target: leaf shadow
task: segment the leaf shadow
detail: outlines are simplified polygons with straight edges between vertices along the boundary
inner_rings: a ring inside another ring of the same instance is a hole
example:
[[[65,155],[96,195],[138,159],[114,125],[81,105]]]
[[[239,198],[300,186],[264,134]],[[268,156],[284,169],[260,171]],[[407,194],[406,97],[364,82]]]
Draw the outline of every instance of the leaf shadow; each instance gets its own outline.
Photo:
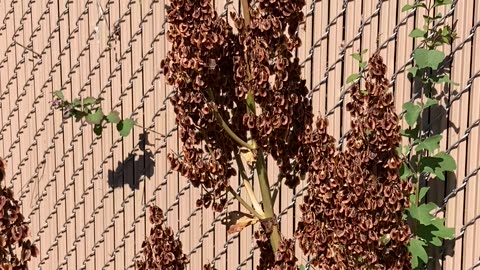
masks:
[[[139,140],[138,145],[142,154],[130,153],[125,160],[118,162],[115,170],[108,170],[108,185],[113,188],[120,188],[128,185],[131,190],[138,190],[141,181],[145,178],[151,178],[154,173],[155,162],[153,152],[145,146],[149,145],[147,134],[143,133],[139,135]]]

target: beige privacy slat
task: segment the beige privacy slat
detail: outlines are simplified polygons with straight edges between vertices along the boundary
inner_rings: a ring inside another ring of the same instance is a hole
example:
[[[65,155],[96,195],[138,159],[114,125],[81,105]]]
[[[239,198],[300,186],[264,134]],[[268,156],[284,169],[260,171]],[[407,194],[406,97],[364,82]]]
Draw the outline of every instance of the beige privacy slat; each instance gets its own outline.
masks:
[[[480,161],[480,151],[475,151],[475,145],[480,145],[480,132],[477,128],[470,136],[471,136],[469,151],[469,155],[467,158],[469,162],[468,172],[474,168],[477,168]],[[480,248],[474,239],[480,239],[480,220],[477,219],[470,230],[474,230],[470,237],[473,246],[469,252],[475,256],[473,265],[479,262],[478,254],[480,254]],[[472,208],[477,215],[480,211],[480,176],[476,175],[474,181],[474,182],[470,188],[476,187],[473,191],[475,194],[467,207]],[[480,91],[473,91],[471,95],[470,104],[470,125],[474,119],[480,119],[480,109],[476,102],[476,101],[480,100]],[[480,53],[478,50],[478,46],[473,46],[472,65],[471,72],[475,72],[480,69]],[[474,6],[474,21],[480,19],[480,6]],[[478,44],[480,40],[479,36],[475,36],[471,43]],[[479,89],[479,84],[477,81],[472,89]]]
[[[468,119],[468,110],[463,109],[468,107],[469,100],[467,95],[463,95],[459,100],[452,105],[452,109],[450,113],[450,120],[454,125],[450,124],[448,132],[450,144],[456,141],[466,128]],[[460,190],[455,199],[448,202],[451,204],[447,207],[446,218],[447,225],[455,227],[457,234],[463,223],[465,192]],[[467,63],[471,57],[470,46],[467,44],[454,58],[452,65],[452,80],[457,81],[465,81],[468,77],[469,68]],[[453,176],[448,179],[452,185],[458,186],[465,175],[466,167],[465,159],[466,151],[466,144],[461,144],[458,148],[451,151],[452,155],[457,162],[457,166],[456,177]],[[468,3],[464,1],[460,1],[457,7],[457,12],[455,17],[458,21],[459,33],[460,36],[465,36],[467,31],[471,26],[471,12],[467,12],[467,7]],[[455,255],[451,260],[447,257],[446,264],[446,269],[461,269],[464,254],[462,247],[462,239],[454,242],[453,251]]]
[[[215,213],[197,208],[194,203],[203,191],[189,186],[187,180],[170,171],[165,154],[181,150],[170,98],[173,88],[166,85],[159,64],[171,47],[165,36],[165,18],[168,1],[152,0],[100,0],[80,1],[48,0],[0,1],[0,150],[8,162],[8,185],[13,187],[32,226],[32,238],[41,248],[41,257],[32,261],[32,267],[42,269],[135,269],[134,260],[141,255],[141,243],[149,230],[147,204],[156,204],[167,212],[167,225],[172,226],[183,243],[185,253],[190,253],[189,269],[200,269],[203,264],[213,261],[218,269],[255,269],[260,255],[252,241],[254,228],[250,228],[239,234],[226,235],[222,220],[227,212]],[[421,26],[422,18],[400,10],[409,0],[393,1],[312,1],[308,0],[304,11],[306,18],[299,31],[303,46],[296,52],[303,66],[302,72],[312,93],[315,115],[329,115],[331,133],[338,137],[348,132],[350,117],[343,107],[349,100],[344,82],[359,66],[349,55],[361,49],[369,49],[369,56],[382,44],[380,52],[387,64],[392,79],[398,112],[402,103],[411,98],[411,85],[406,74],[414,44],[408,33],[415,27]],[[476,244],[479,240],[480,190],[478,182],[479,160],[478,152],[480,116],[476,104],[478,100],[477,34],[479,1],[454,1],[454,8],[440,7],[435,12],[449,15],[445,22],[450,25],[456,19],[459,38],[452,47],[445,46],[445,51],[453,56],[452,79],[460,84],[448,93],[447,111],[433,108],[423,124],[445,137],[440,148],[450,150],[459,165],[456,176],[450,174],[448,183],[430,181],[432,191],[428,199],[448,206],[438,215],[446,214],[448,224],[456,227],[457,237],[453,251],[447,250],[445,260],[441,259],[442,252],[436,253],[435,269],[468,269],[479,265],[480,250]],[[102,137],[97,139],[89,125],[62,118],[62,113],[50,107],[51,92],[61,89],[69,99],[90,95],[103,98],[102,105],[106,113],[115,108],[125,117],[133,116],[138,123],[169,136],[163,139],[152,132],[136,127],[130,137],[122,140],[113,126],[106,125]],[[303,182],[294,191],[282,187],[275,204],[285,236],[292,237],[300,215],[299,205],[307,183]],[[240,11],[238,1],[220,0],[215,2],[216,11],[224,16],[230,11]],[[271,184],[276,181],[277,168],[270,158],[268,172]],[[148,134],[149,145],[144,147],[139,144],[139,134]],[[302,263],[309,263],[297,245],[296,254]],[[116,175],[120,182],[117,188],[108,184]],[[227,210],[241,210],[237,203],[232,203]],[[148,164],[154,164],[152,176],[148,172]],[[254,187],[258,196],[258,183],[254,179]],[[237,179],[232,179],[232,184],[236,189]]]

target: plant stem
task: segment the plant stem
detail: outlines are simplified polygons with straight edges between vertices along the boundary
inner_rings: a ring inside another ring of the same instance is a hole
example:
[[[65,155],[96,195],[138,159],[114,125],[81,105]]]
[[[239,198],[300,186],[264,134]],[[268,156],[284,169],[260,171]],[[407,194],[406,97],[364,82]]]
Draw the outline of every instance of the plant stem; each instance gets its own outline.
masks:
[[[246,149],[255,150],[256,146],[248,143],[244,141],[239,137],[235,134],[235,133],[228,125],[218,111],[216,107],[212,107],[213,111],[215,117],[221,126],[228,135],[234,140],[242,146],[248,148]],[[209,97],[213,103],[214,102],[215,102],[214,96],[211,90],[209,88],[208,90]]]
[[[239,171],[240,175],[244,180],[248,180],[248,176],[247,176],[245,167],[238,152],[235,152],[234,154],[235,158]]]
[[[241,2],[244,18],[245,22],[245,26],[248,26],[250,22],[250,16],[249,9],[248,0],[241,0]]]
[[[420,203],[420,180],[421,174],[419,173],[417,173],[415,177],[416,177],[417,180],[415,184],[415,207],[418,207]],[[415,236],[418,228],[418,222],[417,220],[413,220],[412,232]]]
[[[165,137],[165,135],[154,130],[138,124],[133,124],[136,126],[145,130],[153,133],[158,135],[162,137]]]
[[[257,200],[251,185],[249,181],[248,180],[244,180],[243,182],[246,190],[254,209],[259,213],[263,215],[264,215],[262,208]]]
[[[263,151],[259,148],[256,166],[262,197],[262,201],[265,214],[265,219],[276,219],[273,209],[272,199],[270,191],[270,187],[267,173],[266,168],[266,164],[265,160],[263,156]],[[281,238],[276,221],[273,222],[272,231],[270,237],[270,244],[271,242],[273,252],[276,253],[278,246],[279,242]]]
[[[263,154],[263,150],[258,146],[257,155],[256,168],[260,186],[262,198],[263,208],[265,215],[265,219],[276,219],[273,208],[272,200],[266,167],[266,163]],[[278,225],[276,224],[276,220],[274,220],[271,230],[270,241],[274,254],[276,253],[281,236],[278,229]],[[244,29],[248,29],[247,28],[250,22],[250,13],[249,9],[248,0],[241,0],[241,5],[243,12],[245,23]],[[247,110],[255,115],[256,111],[256,106],[254,97],[254,93],[248,92],[246,100],[247,106]],[[252,81],[252,75],[251,75],[247,53],[245,52],[244,56],[247,69],[246,69],[249,81]],[[256,146],[255,140],[253,143]]]
[[[217,120],[222,127],[229,136],[238,143],[242,146],[247,148],[251,150],[255,150],[257,146],[253,145],[252,145],[244,141],[233,132],[228,125],[223,119],[219,113],[217,112],[219,111],[214,110],[214,114]]]
[[[228,186],[227,189],[240,203],[243,206],[252,214],[260,220],[265,219],[265,216],[259,213],[236,193],[236,191],[230,186]]]
[[[264,213],[261,206],[260,205],[257,200],[252,187],[246,174],[246,171],[243,162],[240,157],[239,153],[235,152],[235,159],[241,176],[251,203],[252,204],[254,209],[259,213],[263,215]]]

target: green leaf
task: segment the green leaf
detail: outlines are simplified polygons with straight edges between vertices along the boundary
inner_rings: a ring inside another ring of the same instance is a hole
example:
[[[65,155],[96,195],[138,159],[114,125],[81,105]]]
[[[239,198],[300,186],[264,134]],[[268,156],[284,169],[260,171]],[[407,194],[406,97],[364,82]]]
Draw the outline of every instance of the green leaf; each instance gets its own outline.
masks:
[[[418,134],[419,130],[419,126],[414,127],[416,128],[410,128],[403,130],[400,131],[400,134],[401,136],[413,139],[417,139],[419,136]]]
[[[116,124],[120,122],[119,112],[115,111],[113,111],[109,113],[106,117],[107,122]]]
[[[424,18],[425,24],[424,29],[428,29],[428,24],[429,24],[433,21],[433,17],[431,17],[427,15],[423,15],[422,17]]]
[[[353,53],[355,54],[351,54],[352,58],[358,61],[358,62],[362,62],[362,59],[361,54],[357,53]]]
[[[453,85],[457,86],[460,84],[453,82],[450,78],[448,74],[445,74],[437,78],[435,79],[437,80],[433,80],[437,83],[444,83]]]
[[[454,159],[448,154],[444,152],[440,152],[433,156],[425,157],[421,158],[419,163],[419,167],[420,171],[426,173],[430,173],[434,175],[444,182],[445,179],[444,172],[452,172],[456,170],[456,163]]]
[[[54,92],[53,91],[53,95],[59,99],[63,101],[65,100],[65,98],[63,92],[64,91],[59,90]]]
[[[419,48],[414,51],[413,56],[414,59],[416,64],[420,69],[425,68],[431,68],[435,70],[439,68],[437,67],[442,63],[445,58],[445,54],[441,51],[435,50],[430,50],[422,48]]]
[[[440,135],[434,135],[432,136],[427,138],[423,140],[416,146],[415,151],[419,152],[425,150],[429,150],[427,151],[432,152],[440,147],[440,142],[442,138],[442,136]]]
[[[414,125],[417,121],[422,109],[419,105],[417,105],[412,102],[407,102],[403,104],[402,108],[406,111],[405,115],[405,119],[407,123],[410,127]]]
[[[92,105],[96,103],[97,103],[97,99],[96,99],[92,97],[87,97],[83,99],[83,105],[85,106]]]
[[[87,116],[87,113],[84,112],[76,109],[71,109],[70,112],[73,117],[74,117],[77,122],[81,120],[83,117]]]
[[[299,270],[305,270],[306,268],[303,264],[299,266]]]
[[[414,29],[410,32],[409,37],[416,38],[424,37],[426,33],[426,32],[420,29],[416,28],[417,29]]]
[[[365,69],[365,68],[367,64],[367,62],[363,62],[359,63],[359,69],[361,70]]]
[[[422,3],[418,3],[410,5],[408,4],[404,6],[403,7],[401,11],[404,12],[418,7],[422,7],[425,5]]]
[[[94,126],[93,130],[96,135],[99,136],[102,134],[103,128],[101,124],[98,124],[94,125]]]
[[[351,74],[346,80],[347,85],[349,83],[351,83],[355,81],[361,77],[361,74],[355,73],[357,74]]]
[[[440,238],[447,239],[452,239],[454,238],[455,230],[454,228],[448,228],[444,227],[440,230],[436,231],[432,231],[432,234]]]
[[[432,224],[432,223],[435,218],[430,212],[438,207],[433,203],[431,202],[427,204],[421,204],[417,206],[413,203],[409,209],[408,207],[408,213],[409,211],[411,217],[417,220],[422,224],[424,225],[428,225]]]
[[[412,176],[413,174],[412,170],[404,163],[402,163],[402,164],[399,171],[400,175],[400,179],[405,180]]]
[[[442,35],[441,40],[444,44],[451,44],[453,42],[453,38],[450,36],[443,36]]]
[[[412,75],[412,77],[416,77],[418,71],[418,67],[414,66],[413,66],[408,69],[408,73]]]
[[[420,201],[424,198],[428,191],[429,191],[430,187],[422,187],[420,190],[419,195],[419,199]]]
[[[454,2],[451,0],[436,0],[433,6],[434,8],[439,6],[452,4]]]
[[[428,255],[425,249],[426,243],[421,240],[416,238],[412,238],[409,242],[407,246],[408,250],[412,255],[412,264],[413,268],[419,267],[419,263],[418,259],[420,259],[423,263],[427,263],[428,261]]]
[[[409,208],[413,209],[418,209],[416,207],[417,202],[416,201],[416,196],[415,194],[411,194],[409,197],[409,200],[412,206]],[[415,211],[417,210],[413,210]]]
[[[439,246],[443,245],[441,239],[431,233],[434,231],[438,229],[433,225],[427,225],[427,226],[420,224],[418,224],[418,228],[416,232],[416,235],[428,243],[429,243],[435,246]]]
[[[117,125],[117,129],[122,137],[124,137],[128,136],[133,128],[134,124],[135,124],[134,120],[130,119],[124,119],[126,120],[121,120]]]
[[[434,235],[442,239],[446,239],[450,240],[454,238],[455,233],[455,229],[453,228],[449,228],[445,227],[445,223],[444,219],[439,218],[435,218],[432,223],[432,225],[437,229],[431,231],[432,235]]]
[[[94,112],[96,113],[93,113],[86,115],[86,121],[90,124],[98,125],[101,124],[102,120],[103,120],[104,116],[103,112],[101,108],[99,108]]]
[[[432,237],[432,239],[428,242],[431,244],[437,247],[438,247],[442,246],[442,242],[440,238],[436,237]]]
[[[434,99],[428,98],[424,105],[423,104],[423,109],[426,109],[432,106],[439,104],[438,100]]]
[[[80,98],[76,98],[70,103],[74,106],[72,107],[80,107],[81,105],[81,100]]]

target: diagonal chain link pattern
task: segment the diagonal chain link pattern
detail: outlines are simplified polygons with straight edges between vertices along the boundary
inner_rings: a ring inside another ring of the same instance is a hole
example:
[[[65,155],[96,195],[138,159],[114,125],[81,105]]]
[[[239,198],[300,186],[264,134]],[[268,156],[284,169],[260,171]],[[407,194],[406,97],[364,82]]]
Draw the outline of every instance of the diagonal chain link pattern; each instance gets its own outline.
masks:
[[[55,251],[70,231],[68,225],[74,223],[78,215],[84,215],[85,223],[75,229],[73,240],[65,248],[65,255],[58,259],[55,269],[64,269],[75,258],[79,244],[85,241],[88,233],[96,226],[95,220],[113,197],[115,187],[110,187],[99,196],[99,202],[83,214],[81,210],[86,204],[114,158],[116,151],[126,141],[116,136],[108,143],[96,137],[83,145],[83,135],[90,130],[86,122],[77,123],[75,132],[68,136],[64,134],[71,120],[64,118],[53,108],[41,108],[49,100],[48,91],[61,76],[60,90],[72,89],[72,97],[81,98],[101,75],[105,57],[117,53],[117,57],[111,59],[110,68],[99,84],[101,88],[93,90],[96,98],[110,99],[111,91],[119,94],[111,109],[122,109],[127,102],[132,108],[126,116],[141,117],[147,106],[156,105],[145,133],[158,128],[158,120],[176,117],[167,108],[174,91],[165,94],[163,100],[157,100],[155,91],[165,83],[161,71],[151,71],[151,80],[143,82],[142,78],[147,64],[158,63],[168,48],[165,14],[155,14],[159,10],[168,10],[168,0],[129,0],[121,14],[113,16],[112,10],[118,8],[120,0],[92,0],[84,0],[81,10],[75,10],[76,18],[71,19],[71,13],[75,8],[75,1],[42,1],[42,7],[34,0],[25,1],[11,0],[0,4],[5,9],[0,14],[0,38],[6,46],[0,54],[0,72],[6,72],[1,81],[0,102],[1,119],[0,128],[0,142],[5,141],[2,154],[7,161],[13,163],[15,169],[7,185],[19,189],[18,198],[26,212],[27,220],[40,220],[38,228],[33,228],[35,244],[42,243],[41,258],[36,262],[37,269],[50,269],[48,263],[56,257]],[[80,269],[85,269],[102,251],[106,256],[103,265],[97,265],[97,269],[110,269],[117,261],[117,256],[126,249],[128,240],[135,234],[139,223],[146,220],[147,207],[156,202],[160,192],[165,190],[173,173],[170,168],[155,175],[160,180],[144,198],[141,205],[135,205],[135,214],[127,213],[126,206],[133,204],[140,191],[132,190],[124,191],[119,207],[106,219],[98,238],[84,245],[87,252],[80,260]],[[362,15],[358,28],[348,40],[344,39],[337,53],[326,62],[322,73],[315,71],[311,76],[318,76],[309,93],[310,99],[315,97],[337,69],[342,68],[354,43],[363,41],[366,29],[371,26],[390,0],[379,0],[371,3],[372,8]],[[315,28],[315,36],[304,49],[305,54],[300,61],[302,68],[314,64],[319,48],[328,47],[335,25],[346,23],[347,12],[355,0],[341,0],[335,12],[328,11],[329,20],[322,29]],[[435,123],[445,116],[450,117],[455,104],[478,93],[477,85],[480,69],[469,72],[467,81],[459,82],[461,87],[447,96],[444,115],[434,115],[429,120],[424,132],[430,133]],[[228,214],[228,208],[205,221],[198,239],[192,239],[190,246],[184,248],[188,256],[202,256],[202,249],[220,233],[218,226]],[[458,185],[444,196],[436,213],[444,212],[459,193],[466,192],[474,181],[478,180],[480,169],[478,165],[466,169],[464,178],[457,180]],[[407,22],[415,19],[416,10],[400,14],[394,27],[387,33],[384,41],[371,51],[382,51],[398,39]],[[454,151],[470,143],[471,138],[480,131],[480,120],[472,116],[455,141],[448,144],[447,152]],[[225,241],[210,258],[202,257],[202,261],[215,265],[221,261],[228,261],[227,255],[231,248],[240,248],[238,239],[241,232],[227,236]],[[175,144],[178,139],[177,127],[172,122],[163,129],[164,136],[152,152],[154,163],[159,161],[171,143]],[[449,50],[448,58],[454,58],[476,41],[480,20],[470,24],[466,35]],[[178,239],[196,229],[193,218],[203,213],[201,208],[191,207],[181,220],[167,220],[167,222],[178,222],[179,228],[175,235]],[[278,223],[297,206],[308,188],[307,183],[292,193],[290,200],[281,202],[282,207],[277,216]],[[185,181],[179,185],[178,193],[170,195],[165,213],[182,211],[182,199],[192,187],[189,182]],[[94,42],[98,42],[99,29],[106,25],[108,34],[81,78],[81,85],[77,85],[75,80],[91,50]],[[326,107],[326,117],[343,110],[351,86],[343,85],[337,99]],[[414,60],[411,54],[404,62],[395,61],[395,70],[391,71],[390,85],[394,86]],[[480,212],[466,220],[458,228],[455,240],[463,241],[465,234],[479,224]],[[35,191],[35,184],[42,180],[47,164],[52,161],[56,163],[46,172],[49,176],[30,208],[22,202]],[[245,269],[259,251],[253,240],[245,256],[231,269]],[[313,18],[323,7],[322,0],[311,0],[305,10],[306,24],[313,23]],[[116,227],[125,214],[124,234],[107,250],[107,237]],[[225,0],[215,4],[223,11],[219,15],[226,18],[230,9],[236,10],[239,5],[237,0]],[[455,0],[450,8],[446,10],[436,28],[455,16],[456,9],[463,2]],[[53,224],[54,218],[58,216],[61,206],[74,199],[73,205],[58,224]],[[62,190],[55,191],[56,182],[63,179],[62,171],[69,166],[75,168],[66,180]],[[135,269],[135,262],[142,254],[136,249],[133,257],[125,258],[125,269]],[[81,179],[87,163],[95,160],[91,179]],[[131,31],[127,39],[121,39],[117,30],[121,26],[129,26]],[[151,44],[144,44],[145,29],[156,25],[156,30],[149,39]],[[94,9],[101,10],[89,24],[90,31],[81,31],[85,20],[91,20]],[[102,159],[94,159],[98,145],[107,143]],[[141,90],[141,99],[134,104],[125,97]],[[139,142],[122,155],[131,156],[142,149]],[[134,169],[140,173],[139,182],[146,183],[146,167]],[[57,234],[48,238],[46,232],[53,226],[57,226]],[[51,209],[44,209],[51,194],[55,193]],[[113,89],[113,83],[122,76],[121,89]],[[480,268],[480,260],[468,266],[464,269]],[[342,147],[348,131],[339,138],[338,147]],[[82,190],[76,191],[76,181],[84,181]],[[58,157],[58,144],[62,141],[65,148]],[[80,193],[77,199],[68,197],[73,190]],[[51,32],[42,27],[50,19]],[[50,138],[46,134],[53,125],[55,129]],[[121,71],[127,65],[132,73],[126,74]],[[45,36],[40,45],[36,44],[40,34]],[[271,189],[282,189],[280,180]],[[119,42],[122,50],[118,53],[113,51]],[[142,80],[143,89],[137,89],[135,84]],[[67,68],[63,63],[69,56],[71,63]],[[64,23],[70,19],[67,31],[63,30]],[[307,269],[312,269],[308,260],[303,262]],[[34,154],[38,161],[30,168]],[[132,14],[141,7],[141,16]],[[71,47],[74,42],[80,47],[77,51]],[[74,154],[76,164],[68,164]],[[83,148],[82,154],[76,154],[78,147]],[[51,66],[44,67],[50,56]],[[189,265],[190,269],[198,269],[198,265]],[[141,52],[135,51],[139,45],[143,48]],[[126,168],[122,167],[118,173],[123,174]],[[36,82],[43,71],[42,81]],[[419,97],[414,94],[409,98],[413,100]],[[228,205],[237,203],[231,198]],[[59,14],[51,14],[55,8]],[[249,177],[255,176],[253,170]],[[41,119],[36,116],[41,113]]]

